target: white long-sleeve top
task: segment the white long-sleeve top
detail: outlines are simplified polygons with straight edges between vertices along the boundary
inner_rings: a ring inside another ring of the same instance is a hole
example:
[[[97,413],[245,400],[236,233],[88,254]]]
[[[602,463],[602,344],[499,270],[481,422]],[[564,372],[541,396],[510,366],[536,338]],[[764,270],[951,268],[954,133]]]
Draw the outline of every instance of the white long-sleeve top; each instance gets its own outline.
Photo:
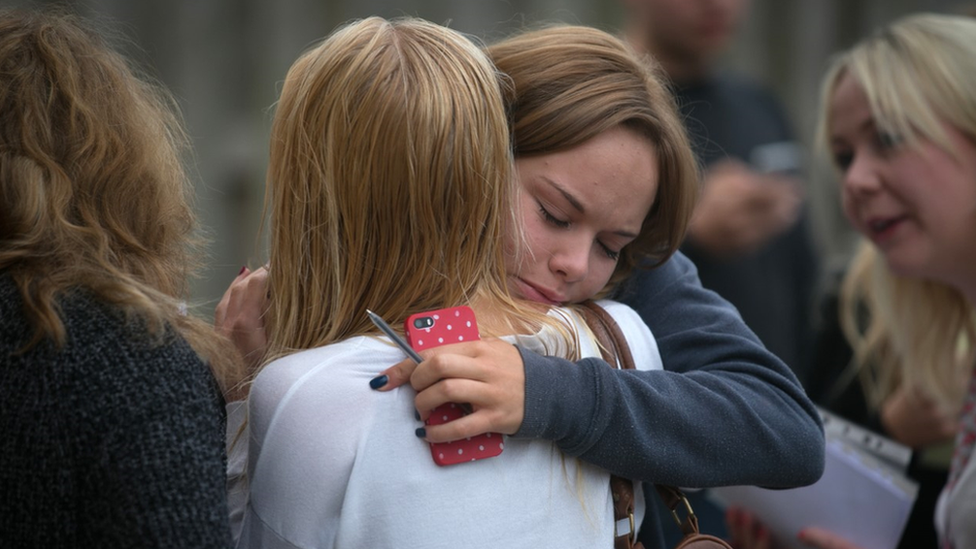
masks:
[[[239,547],[308,548],[422,547],[427,548],[565,547],[613,547],[614,521],[608,473],[561,453],[552,441],[506,438],[501,456],[441,468],[434,463],[427,443],[415,436],[414,391],[407,386],[383,393],[371,390],[368,383],[380,371],[402,359],[404,353],[383,337],[356,337],[335,344],[296,353],[268,364],[254,381],[247,404],[248,424],[239,443],[230,447],[228,482],[232,520]],[[653,336],[635,312],[622,304],[600,301],[622,328],[641,369],[661,369],[661,359]],[[553,333],[546,330],[532,336],[517,336],[519,346],[551,354],[566,354]],[[228,444],[236,438],[245,413],[240,402],[229,405]],[[597,347],[574,315],[583,357],[600,355]],[[643,498],[636,483],[637,525],[643,517]]]

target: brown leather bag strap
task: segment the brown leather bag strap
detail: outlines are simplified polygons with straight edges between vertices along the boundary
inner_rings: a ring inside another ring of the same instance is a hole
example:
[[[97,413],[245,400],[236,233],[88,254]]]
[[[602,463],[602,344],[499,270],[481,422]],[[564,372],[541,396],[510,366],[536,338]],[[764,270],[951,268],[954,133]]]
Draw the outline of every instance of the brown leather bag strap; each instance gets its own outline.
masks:
[[[599,345],[602,357],[613,369],[635,369],[633,358],[625,338],[616,322],[603,308],[592,301],[580,303],[579,312],[596,338]],[[634,489],[632,480],[611,474],[610,484],[614,507],[615,532],[614,545],[615,549],[623,549],[642,548],[642,544],[636,541],[636,527],[634,521]],[[616,535],[619,531],[623,535]]]
[[[628,343],[618,325],[611,315],[593,300],[581,303],[577,309],[598,341],[603,359],[613,368],[622,369],[635,369],[635,364]],[[674,486],[656,484],[657,491],[685,536],[675,549],[699,547],[706,548],[731,548],[721,539],[699,533],[698,520],[682,491]],[[636,541],[636,534],[634,522],[634,490],[632,481],[615,475],[611,475],[610,484],[614,505],[615,518],[615,549],[643,549],[643,545]],[[684,519],[680,519],[677,510],[681,502],[685,505],[687,513]],[[616,532],[622,530],[624,535],[617,536]],[[623,528],[629,521],[629,531]]]
[[[655,486],[660,496],[684,535],[691,535],[699,533],[699,529],[697,516],[693,512],[683,492],[672,486],[655,484]],[[685,503],[687,513],[684,519],[679,518],[678,508],[681,503]]]
[[[584,311],[584,318],[600,344],[604,360],[614,368],[634,370],[636,367],[629,346],[619,326],[609,313],[594,301],[590,300],[580,304]]]

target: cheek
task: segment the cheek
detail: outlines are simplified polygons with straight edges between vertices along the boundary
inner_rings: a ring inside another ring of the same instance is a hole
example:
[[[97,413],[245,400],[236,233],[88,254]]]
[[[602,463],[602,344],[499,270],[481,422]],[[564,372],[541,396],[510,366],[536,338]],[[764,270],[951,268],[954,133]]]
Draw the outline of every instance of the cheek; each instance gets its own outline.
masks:
[[[574,293],[570,297],[570,301],[577,303],[591,298],[601,291],[607,284],[616,266],[615,264],[609,264],[605,261],[600,261],[599,258],[591,258],[589,264],[589,270],[585,281],[574,288]]]
[[[613,276],[613,271],[617,269],[617,264],[606,261],[601,261],[599,266],[592,267],[594,275],[593,278],[593,293],[599,292],[610,281],[610,277]],[[591,267],[594,262],[590,262]]]
[[[584,299],[591,297],[604,288],[609,281],[616,268],[616,263],[606,260],[591,253],[591,257],[589,261],[589,267],[587,280],[585,285],[588,295]],[[596,249],[595,254],[604,253]]]
[[[549,229],[543,221],[530,213],[523,215],[521,222],[521,232],[510,230],[505,244],[507,267],[510,272],[532,272],[538,269],[538,264],[544,261],[553,245]]]

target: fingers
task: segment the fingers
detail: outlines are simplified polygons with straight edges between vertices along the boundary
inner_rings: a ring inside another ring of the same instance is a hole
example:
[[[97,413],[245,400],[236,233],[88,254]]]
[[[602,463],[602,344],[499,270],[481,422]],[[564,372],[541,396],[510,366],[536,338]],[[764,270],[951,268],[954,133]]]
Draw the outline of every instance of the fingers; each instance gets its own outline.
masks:
[[[425,425],[426,436],[422,437],[426,441],[435,443],[456,441],[490,432],[500,432],[491,428],[491,422],[487,417],[487,412],[477,411],[449,422],[438,425]]]
[[[484,381],[493,376],[502,375],[524,379],[524,367],[518,350],[511,344],[496,338],[488,338],[483,340],[446,345],[426,350],[420,353],[424,360],[420,366],[409,359],[405,359],[382,372],[370,382],[375,390],[388,391],[408,383],[419,392],[445,378],[463,378]],[[384,375],[387,379],[381,380]]]
[[[418,364],[411,359],[407,358],[385,370],[370,381],[370,385],[373,389],[385,392],[410,383],[416,390],[420,391],[444,377],[462,377],[473,374],[451,366],[456,364],[464,357],[475,357],[478,353],[472,346],[481,343],[476,341],[442,346],[426,350],[420,353],[424,359],[423,368],[418,368]]]
[[[514,434],[520,428],[524,415],[525,373],[520,353],[514,345],[495,338],[442,346],[421,352],[424,362],[418,365],[407,359],[392,366],[370,381],[370,387],[380,391],[388,391],[408,383],[416,390],[415,405],[422,419],[426,419],[434,408],[447,403],[462,403],[473,413],[444,425],[428,426],[427,441],[444,442],[491,432]]]
[[[223,295],[215,310],[215,327],[219,328],[224,324],[228,307],[236,284],[250,273],[250,270],[244,265]]]
[[[396,388],[409,383],[411,376],[416,369],[418,365],[413,359],[407,358],[383,371],[376,377],[370,381],[371,388],[383,392],[389,391]]]
[[[730,157],[715,162],[709,165],[705,175],[706,179],[713,180],[719,180],[725,177],[729,177],[735,175],[744,175],[754,172],[745,162]]]
[[[253,271],[243,268],[224,294],[215,311],[215,330],[230,340],[244,359],[248,374],[252,373],[262,360],[267,346],[267,338],[264,327],[264,316],[268,309],[268,271],[263,267]]]
[[[774,195],[773,203],[770,209],[771,229],[772,234],[778,234],[795,224],[800,215],[803,199],[802,187],[790,179],[776,178],[766,184]]]
[[[750,207],[746,213],[757,232],[755,245],[758,246],[773,237],[780,234],[795,224],[800,214],[802,202],[802,194],[796,189],[800,188],[790,180],[785,178],[763,175],[752,182]]]
[[[430,415],[430,411],[444,404],[455,403],[463,403],[468,405],[470,409],[482,409],[491,398],[487,396],[491,389],[489,385],[483,382],[462,378],[452,378],[442,380],[422,391],[418,392],[414,400],[415,406],[420,415],[422,420],[426,420]]]
[[[488,343],[481,341],[468,342],[442,346],[422,352],[425,361],[411,374],[410,385],[419,392],[446,378],[460,378],[484,381],[492,374],[494,369],[502,366],[498,365],[496,357],[485,348]],[[515,348],[505,342],[508,347]]]
[[[726,509],[725,519],[730,538],[730,545],[740,549],[771,549],[773,545],[769,529],[750,512],[742,508],[731,506]]]
[[[771,549],[776,546],[773,542],[768,528],[747,510],[735,507],[728,507],[726,511],[726,523],[730,538],[730,545],[740,549]],[[863,549],[830,531],[814,527],[809,527],[800,531],[797,538],[804,545],[821,549]]]
[[[819,528],[811,527],[803,530],[797,536],[799,541],[805,545],[822,549],[861,549],[860,547],[833,533]]]
[[[802,202],[802,193],[798,192],[799,187],[787,178],[757,173],[740,163],[724,163],[708,171],[702,195],[689,226],[689,238],[698,246],[719,257],[746,254],[753,252],[775,236],[790,228],[798,219]]]
[[[429,427],[429,440],[439,442],[472,436],[488,432],[497,432],[510,435],[517,432],[524,418],[524,379],[521,385],[509,385],[493,380],[485,382],[468,379],[451,378],[442,380],[417,394],[415,398],[415,406],[422,419],[426,420],[434,409],[447,403],[463,403],[468,405],[472,412],[463,418],[446,423],[451,428]]]

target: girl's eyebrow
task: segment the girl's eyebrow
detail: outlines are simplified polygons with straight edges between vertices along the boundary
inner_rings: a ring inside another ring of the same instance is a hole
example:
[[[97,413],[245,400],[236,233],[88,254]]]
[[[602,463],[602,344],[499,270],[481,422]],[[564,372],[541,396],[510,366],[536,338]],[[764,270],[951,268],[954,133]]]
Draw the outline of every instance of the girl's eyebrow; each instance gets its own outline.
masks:
[[[566,200],[580,213],[585,213],[585,209],[581,202],[565,188],[556,182],[546,176],[542,176],[541,179],[547,183],[563,195]]]
[[[581,214],[585,214],[585,209],[581,202],[565,188],[551,179],[545,176],[541,176],[541,179],[556,190]],[[618,231],[614,231],[613,234],[626,238],[635,239],[640,235],[638,234],[623,230]]]

